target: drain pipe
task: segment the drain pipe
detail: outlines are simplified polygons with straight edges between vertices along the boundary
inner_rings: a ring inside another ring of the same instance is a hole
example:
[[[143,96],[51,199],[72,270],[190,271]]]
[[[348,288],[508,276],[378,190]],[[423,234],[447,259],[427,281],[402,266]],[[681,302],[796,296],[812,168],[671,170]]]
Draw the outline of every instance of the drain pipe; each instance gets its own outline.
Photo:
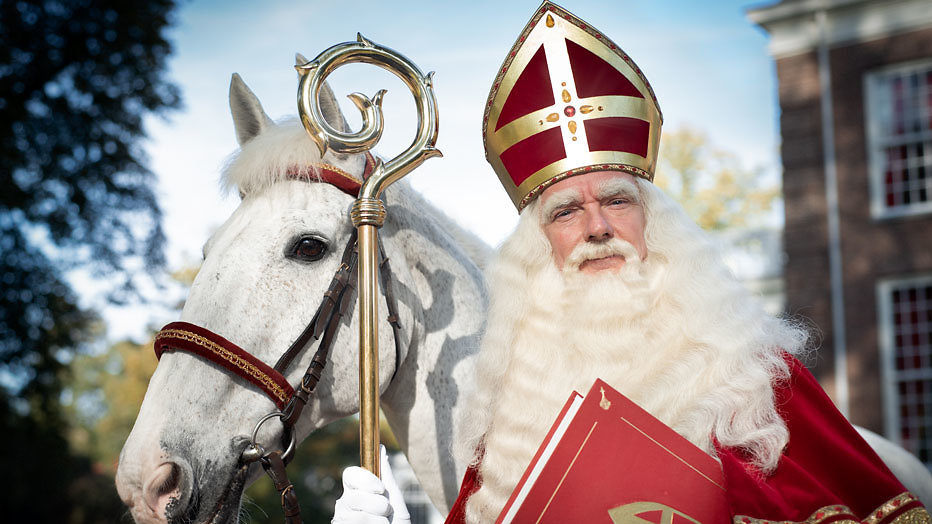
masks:
[[[827,20],[827,14],[824,8],[815,13],[819,33],[818,64],[821,95],[821,121],[823,140],[823,164],[825,180],[827,210],[828,248],[831,291],[832,322],[835,386],[835,403],[843,415],[849,416],[849,397],[843,283],[838,195],[837,169],[835,147],[833,116],[833,102],[831,86]]]

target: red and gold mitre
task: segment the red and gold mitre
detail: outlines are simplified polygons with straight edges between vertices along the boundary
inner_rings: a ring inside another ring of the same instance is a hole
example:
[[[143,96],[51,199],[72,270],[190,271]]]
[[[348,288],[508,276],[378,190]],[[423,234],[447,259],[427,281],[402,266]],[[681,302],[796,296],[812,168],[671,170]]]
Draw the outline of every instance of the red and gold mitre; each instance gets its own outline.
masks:
[[[652,181],[658,153],[662,116],[653,91],[640,69],[619,47],[601,33],[559,6],[545,0],[522,32],[499,71],[488,98],[484,118],[484,142],[487,158],[519,211],[550,185],[567,177],[593,171],[622,171]]]

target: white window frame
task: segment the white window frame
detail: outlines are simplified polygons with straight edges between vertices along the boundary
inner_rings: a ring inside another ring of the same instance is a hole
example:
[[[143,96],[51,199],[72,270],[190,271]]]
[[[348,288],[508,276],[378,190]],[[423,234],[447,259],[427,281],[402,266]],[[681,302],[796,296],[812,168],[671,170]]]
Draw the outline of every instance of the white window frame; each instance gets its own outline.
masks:
[[[864,98],[864,119],[867,144],[868,174],[871,194],[870,199],[871,216],[876,220],[932,213],[932,194],[929,201],[892,208],[886,206],[886,194],[884,180],[884,171],[886,159],[885,147],[895,143],[885,136],[881,123],[891,121],[892,104],[886,95],[890,92],[881,88],[883,80],[891,74],[902,73],[918,70],[932,70],[932,58],[900,63],[868,72],[863,76]],[[927,180],[932,180],[932,167],[927,172]],[[932,149],[925,154],[932,157]],[[932,128],[928,132],[932,141]],[[932,106],[928,109],[932,113]],[[928,189],[932,193],[932,186]]]
[[[901,278],[884,279],[878,282],[876,288],[878,311],[878,342],[882,383],[881,387],[885,436],[890,440],[902,446],[899,394],[895,357],[895,337],[893,321],[893,305],[891,296],[893,291],[898,288],[919,287],[932,285],[932,273]]]

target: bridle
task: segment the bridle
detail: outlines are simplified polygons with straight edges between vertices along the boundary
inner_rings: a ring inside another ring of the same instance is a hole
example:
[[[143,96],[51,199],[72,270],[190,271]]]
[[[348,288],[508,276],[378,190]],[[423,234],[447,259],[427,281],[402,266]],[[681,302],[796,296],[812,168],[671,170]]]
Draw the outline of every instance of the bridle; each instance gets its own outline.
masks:
[[[330,283],[315,314],[302,332],[280,357],[273,367],[268,365],[227,339],[205,328],[186,322],[172,322],[163,327],[156,336],[154,346],[157,359],[166,351],[182,351],[194,354],[220,365],[232,374],[243,378],[263,391],[275,404],[278,409],[260,418],[253,431],[249,445],[242,453],[239,460],[242,466],[259,461],[280,494],[286,524],[301,524],[300,510],[293,486],[287,477],[285,467],[293,457],[296,446],[295,426],[322,376],[331,347],[344,315],[355,303],[355,287],[358,262],[357,235],[354,228],[342,253],[341,262]],[[379,275],[388,310],[387,320],[392,327],[395,345],[395,368],[392,379],[397,372],[400,356],[400,325],[388,259],[379,243]],[[322,164],[316,166],[315,176],[310,176],[307,169],[290,173],[289,178],[328,183],[355,197],[361,182],[338,167]],[[317,349],[297,387],[293,388],[284,375],[289,366],[312,340],[318,341]],[[283,425],[282,450],[267,450],[258,443],[258,433],[264,423],[277,417]],[[367,153],[363,180],[371,173],[375,164],[374,158]]]

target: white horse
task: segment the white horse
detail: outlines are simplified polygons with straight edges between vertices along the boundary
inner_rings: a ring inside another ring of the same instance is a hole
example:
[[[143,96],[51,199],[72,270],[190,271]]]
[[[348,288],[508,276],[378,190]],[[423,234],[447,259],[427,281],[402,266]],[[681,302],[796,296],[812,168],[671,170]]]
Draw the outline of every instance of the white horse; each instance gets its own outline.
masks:
[[[241,204],[205,245],[205,259],[181,314],[183,320],[218,333],[271,366],[300,334],[312,316],[340,262],[341,253],[353,229],[347,214],[353,198],[329,184],[289,179],[288,170],[324,163],[360,178],[364,164],[364,155],[321,154],[297,120],[276,124],[266,115],[254,93],[234,74],[230,90],[230,103],[241,150],[226,168],[225,181],[243,195]],[[468,380],[488,302],[479,263],[487,256],[489,247],[451,222],[401,181],[386,190],[388,219],[379,234],[391,263],[401,326],[400,354],[396,360],[384,299],[380,297],[380,403],[396,438],[434,505],[446,512],[456,497],[465,464],[456,463],[451,448],[452,426],[459,399],[457,384]],[[138,522],[236,522],[243,488],[263,473],[256,463],[244,468],[237,463],[258,419],[277,407],[252,385],[215,364],[187,353],[166,351],[154,373],[134,427],[122,451],[116,487]],[[358,411],[358,326],[354,309],[340,326],[323,377],[297,426],[299,442],[319,427]],[[328,88],[321,92],[322,112],[335,129],[346,124]],[[285,374],[291,384],[297,384],[315,352],[313,345],[303,351]],[[269,449],[280,445],[281,425],[272,421],[263,425],[259,441]],[[294,251],[303,239],[320,258]]]
[[[926,466],[915,456],[893,442],[871,431],[855,425],[855,428],[864,439],[874,450],[908,490],[918,497],[921,502],[928,508],[932,508],[932,474]]]
[[[274,124],[253,94],[235,74],[230,88],[230,101],[241,150],[225,171],[226,182],[244,195],[240,206],[205,245],[205,259],[183,311],[182,319],[220,334],[267,363],[274,363],[307,324],[336,268],[351,228],[347,214],[352,198],[329,184],[293,180],[286,175],[294,167],[325,163],[359,177],[364,165],[362,155],[320,154],[297,121]],[[383,320],[379,330],[383,346],[380,377],[382,409],[419,480],[436,507],[445,513],[454,502],[465,465],[455,461],[451,448],[453,422],[460,398],[460,386],[472,379],[472,365],[488,302],[479,265],[488,255],[488,247],[434,209],[402,182],[387,190],[389,218],[380,233],[392,267],[402,329],[398,359],[391,348],[392,332]],[[276,406],[252,385],[215,364],[184,352],[165,352],[152,379],[134,428],[121,454],[116,486],[138,523],[177,521],[224,523],[236,522],[243,488],[262,474],[258,465],[240,466],[239,459],[257,420]],[[351,314],[341,327],[321,382],[298,425],[298,442],[323,425],[358,411],[357,316]],[[872,433],[867,439],[910,489],[929,504],[932,500],[932,478],[914,457]],[[346,125],[328,89],[321,99],[324,114],[335,127]],[[313,347],[304,350],[285,377],[294,385],[313,355]],[[323,251],[318,260],[295,256],[294,248],[303,238]],[[282,431],[269,422],[260,433],[261,443],[274,449]],[[380,319],[388,316],[384,303],[380,304]]]

